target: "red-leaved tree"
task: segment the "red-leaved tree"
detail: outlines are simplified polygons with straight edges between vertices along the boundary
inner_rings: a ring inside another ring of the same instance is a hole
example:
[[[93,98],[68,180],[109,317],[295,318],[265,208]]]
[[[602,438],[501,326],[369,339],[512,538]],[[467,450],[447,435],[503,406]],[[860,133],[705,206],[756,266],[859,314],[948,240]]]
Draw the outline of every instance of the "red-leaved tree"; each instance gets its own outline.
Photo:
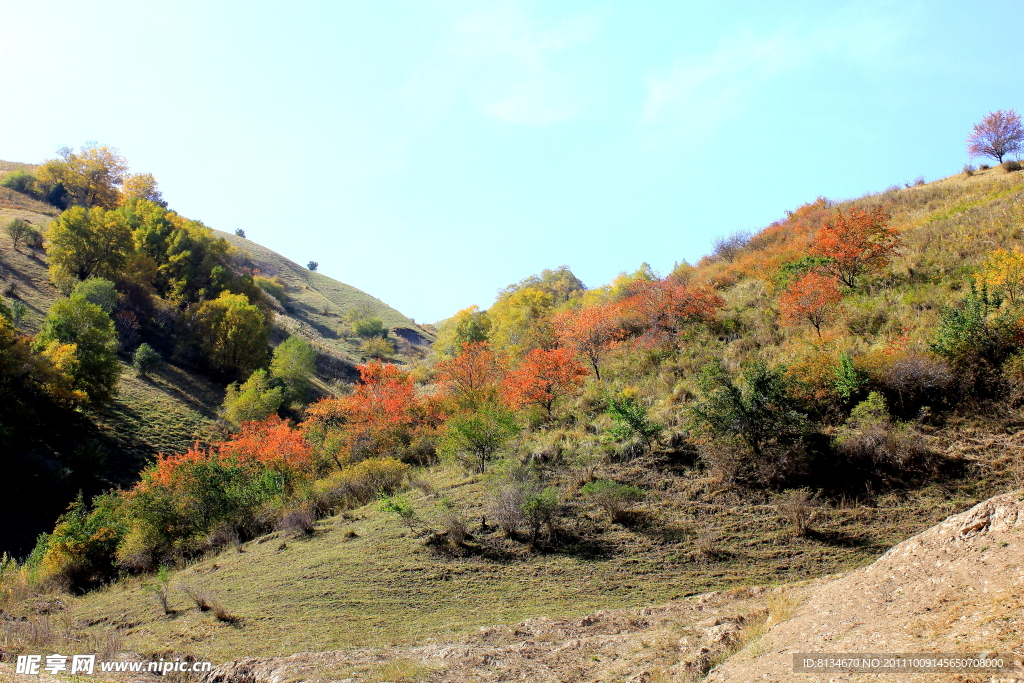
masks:
[[[487,341],[463,343],[459,356],[439,361],[437,365],[439,383],[444,393],[461,409],[472,410],[484,404],[495,402],[505,373],[504,367],[494,353]]]
[[[869,211],[857,208],[850,209],[847,215],[839,209],[817,233],[811,250],[813,255],[825,257],[829,261],[820,267],[848,287],[853,288],[861,275],[884,268],[902,245],[897,229],[889,227],[890,215],[879,206]]]
[[[600,367],[601,361],[618,343],[624,336],[620,318],[622,307],[619,302],[610,302],[562,312],[552,316],[551,322],[559,344],[587,360],[593,369],[597,379],[601,380]]]
[[[985,156],[995,159],[1001,164],[1005,155],[1021,151],[1024,140],[1024,129],[1021,125],[1021,118],[1012,108],[1006,111],[1000,110],[991,113],[973,127],[973,131],[967,141],[967,150],[971,157]]]
[[[586,368],[577,360],[569,349],[560,348],[551,350],[533,349],[526,354],[517,368],[508,373],[503,384],[503,393],[506,401],[512,406],[518,408],[533,404],[543,406],[551,418],[554,404],[560,397],[573,393],[582,383],[587,373]]]
[[[791,284],[780,296],[779,300],[783,322],[789,324],[810,323],[821,337],[821,326],[832,320],[836,316],[837,306],[843,297],[834,277],[814,272],[808,272]]]
[[[303,427],[316,443],[331,443],[340,451],[332,456],[339,462],[346,459],[358,460],[371,456],[391,455],[411,442],[418,428],[436,422],[439,416],[434,414],[432,402],[419,400],[409,373],[392,364],[373,361],[357,367],[361,379],[350,396],[326,398],[308,407]]]
[[[689,326],[695,323],[706,323],[713,320],[715,312],[724,305],[724,300],[709,288],[691,287],[670,276],[662,280],[638,281],[631,285],[628,296],[622,302],[624,324],[629,333],[649,346],[668,345],[677,347],[680,334]]]

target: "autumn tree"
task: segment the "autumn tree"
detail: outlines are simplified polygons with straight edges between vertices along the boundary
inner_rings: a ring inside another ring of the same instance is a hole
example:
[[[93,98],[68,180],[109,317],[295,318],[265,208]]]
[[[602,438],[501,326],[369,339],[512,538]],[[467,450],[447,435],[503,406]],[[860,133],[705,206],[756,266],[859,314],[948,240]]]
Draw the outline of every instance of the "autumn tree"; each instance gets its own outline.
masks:
[[[245,296],[223,291],[218,298],[203,302],[197,309],[194,316],[194,328],[204,356],[213,368],[230,375],[246,377],[256,369],[265,365],[267,358],[268,326],[265,314]]]
[[[987,256],[980,269],[975,276],[979,285],[986,287],[991,291],[1003,294],[1012,304],[1016,304],[1024,295],[1024,253],[1016,245],[1012,251],[1000,248],[993,251]]]
[[[124,182],[128,169],[127,161],[116,149],[105,146],[84,146],[77,152],[68,146],[58,150],[58,158],[44,162],[38,173],[38,182],[45,187],[61,186],[68,194],[73,204],[84,207],[116,208],[121,202],[120,189]]]
[[[600,364],[603,359],[617,344],[624,337],[620,319],[622,305],[617,302],[607,302],[558,313],[553,316],[551,322],[555,333],[561,346],[568,348],[589,362],[597,379],[601,379]]]
[[[674,347],[678,344],[679,336],[690,324],[712,322],[716,311],[724,305],[723,299],[708,288],[691,287],[671,276],[661,280],[636,279],[626,290],[629,294],[623,301],[623,317],[627,332],[651,345],[668,344]]]
[[[781,295],[779,300],[783,321],[787,324],[811,323],[820,338],[821,326],[835,318],[838,304],[843,297],[834,277],[815,272],[808,272],[791,284]]]
[[[547,319],[555,304],[555,297],[552,293],[536,287],[522,287],[500,297],[487,312],[489,324],[488,339],[496,350],[518,355],[530,349],[549,345],[552,341]]]
[[[506,401],[514,407],[520,408],[533,404],[541,406],[545,409],[549,418],[553,415],[553,407],[558,399],[574,392],[582,383],[588,371],[573,355],[569,349],[560,348],[551,350],[533,349],[526,353],[518,367],[508,373],[503,384],[503,391]]]
[[[991,113],[973,127],[973,131],[967,141],[967,151],[971,157],[985,156],[995,159],[998,163],[1002,163],[1004,156],[1021,151],[1024,140],[1024,129],[1021,125],[1021,117],[1012,109],[1004,111],[1000,110]]]
[[[306,413],[306,421],[303,426],[313,442],[332,451],[327,456],[339,463],[383,455],[391,455],[409,445],[423,428],[432,428],[438,420],[429,402],[418,398],[411,375],[394,364],[373,361],[357,367],[361,377],[351,395],[325,398],[309,406]]]
[[[881,206],[868,211],[854,207],[847,213],[838,210],[816,234],[812,248],[812,255],[827,258],[820,266],[821,270],[834,276],[843,284],[850,288],[855,288],[857,280],[860,276],[883,269],[902,245],[897,229],[888,226],[891,217]]]
[[[446,394],[459,409],[473,410],[481,406],[496,403],[501,383],[504,376],[504,368],[486,341],[466,342],[462,347],[462,351],[457,357],[442,359],[437,363],[438,383]]]
[[[47,234],[51,278],[55,284],[68,290],[74,281],[96,276],[114,280],[119,278],[130,253],[134,250],[131,230],[123,214],[100,207],[93,208],[71,207],[52,222]]]
[[[120,203],[124,203],[131,199],[140,199],[152,202],[163,207],[167,206],[159,189],[158,184],[153,175],[148,174],[130,174],[125,177],[120,190]]]

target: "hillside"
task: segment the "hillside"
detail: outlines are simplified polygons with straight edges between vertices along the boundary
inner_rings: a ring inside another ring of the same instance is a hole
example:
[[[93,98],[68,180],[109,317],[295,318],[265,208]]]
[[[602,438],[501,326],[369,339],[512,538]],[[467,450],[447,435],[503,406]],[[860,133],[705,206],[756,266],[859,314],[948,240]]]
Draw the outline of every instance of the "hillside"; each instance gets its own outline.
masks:
[[[799,602],[839,593],[828,583],[893,571],[891,547],[1024,482],[1024,358],[1018,351],[1024,335],[1024,173],[995,167],[841,202],[818,199],[755,234],[722,238],[714,253],[663,278],[645,268],[589,291],[566,269],[542,272],[508,288],[489,311],[462,310],[440,330],[435,352],[406,369],[369,363],[351,393],[312,404],[297,427],[266,420],[185,459],[160,464],[149,484],[117,498],[125,519],[115,555],[108,546],[81,560],[114,567],[118,580],[83,595],[53,594],[31,579],[40,565],[22,565],[7,583],[6,611],[24,619],[9,629],[12,652],[30,646],[29,632],[56,610],[71,627],[45,644],[106,643],[139,657],[174,655],[222,661],[330,651],[329,655],[243,663],[223,669],[248,682],[300,675],[309,680],[496,680],[517,673],[543,680],[698,680],[768,652],[768,628],[785,643],[788,617],[804,618]],[[330,335],[356,294],[233,236],[233,243],[249,252],[243,267],[282,279],[289,297],[279,309],[279,326],[315,339],[318,351],[341,367],[357,361],[355,340]],[[232,467],[247,457],[247,497],[195,474]],[[61,532],[73,540],[110,527],[98,507]],[[424,334],[379,303],[364,299],[389,326]],[[47,552],[56,584],[68,562],[51,547]],[[852,601],[838,618],[855,622],[870,604]],[[914,568],[899,581],[924,589],[925,569]],[[1013,554],[992,552],[993,572],[1004,572]],[[955,556],[962,566],[992,548],[976,549]],[[148,506],[181,504],[165,516],[150,516]],[[931,625],[938,643],[946,644],[946,625]],[[775,659],[763,670],[786,680]],[[881,623],[860,635],[893,633]],[[910,564],[931,561],[928,546]],[[947,616],[972,610],[968,600]],[[864,600],[884,600],[872,587]]]
[[[115,402],[96,414],[73,412],[23,429],[33,435],[18,446],[11,466],[12,484],[6,492],[8,504],[0,507],[0,550],[21,558],[32,548],[38,534],[52,530],[53,523],[79,489],[90,495],[106,488],[128,486],[136,480],[140,469],[158,453],[185,452],[196,440],[205,441],[213,435],[225,387],[194,369],[168,359],[147,376],[140,376],[122,356],[122,373]],[[366,359],[359,354],[359,339],[345,338],[341,316],[361,304],[367,313],[380,317],[399,344],[394,359],[401,362],[422,354],[433,337],[403,315],[362,291],[301,267],[256,243],[223,233],[215,233],[239,247],[236,257],[240,266],[281,278],[286,287],[285,306],[278,305],[270,342],[275,345],[292,333],[305,338],[317,351],[316,390],[321,396],[358,377],[354,366]],[[50,281],[47,251],[36,246],[13,250],[10,236],[0,233],[0,296],[9,301],[20,300],[27,308],[19,330],[30,335],[36,334],[52,304],[63,297]],[[0,225],[19,218],[42,233],[60,210],[20,193],[0,186]],[[0,161],[0,175],[16,169],[34,171],[34,165]],[[40,481],[48,482],[46,495],[40,495]]]

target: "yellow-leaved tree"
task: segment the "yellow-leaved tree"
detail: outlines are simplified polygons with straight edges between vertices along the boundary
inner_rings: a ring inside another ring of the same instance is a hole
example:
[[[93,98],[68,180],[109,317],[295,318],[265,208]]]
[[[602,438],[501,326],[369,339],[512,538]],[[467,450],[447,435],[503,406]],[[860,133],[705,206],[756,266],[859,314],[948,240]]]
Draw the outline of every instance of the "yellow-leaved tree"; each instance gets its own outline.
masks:
[[[1014,305],[1024,294],[1024,253],[1016,245],[1012,251],[1000,248],[990,253],[975,276],[979,285],[985,285],[990,291],[1002,293]]]
[[[62,186],[72,204],[88,207],[116,208],[121,202],[120,189],[124,182],[128,169],[127,160],[113,147],[83,145],[77,153],[69,147],[60,148],[57,159],[47,160],[41,167],[37,177],[39,184],[48,190],[58,185]]]

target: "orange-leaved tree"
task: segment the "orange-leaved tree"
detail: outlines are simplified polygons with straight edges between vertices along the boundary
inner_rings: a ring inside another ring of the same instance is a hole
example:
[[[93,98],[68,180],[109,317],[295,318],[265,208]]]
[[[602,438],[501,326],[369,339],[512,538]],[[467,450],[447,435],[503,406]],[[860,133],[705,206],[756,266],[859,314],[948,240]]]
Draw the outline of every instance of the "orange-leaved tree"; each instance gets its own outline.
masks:
[[[307,408],[307,419],[303,426],[313,440],[336,450],[332,455],[339,465],[345,460],[360,460],[366,457],[389,455],[411,443],[420,428],[436,426],[441,417],[432,401],[419,399],[409,373],[392,364],[373,361],[357,367],[361,379],[350,396],[325,398]]]
[[[560,348],[551,350],[534,349],[527,352],[517,367],[508,373],[503,384],[503,393],[506,401],[514,407],[519,408],[532,404],[544,406],[550,419],[555,402],[561,397],[572,393],[581,385],[587,373],[586,369],[573,355],[569,349]]]
[[[854,288],[859,276],[884,268],[902,245],[896,228],[889,227],[890,215],[879,206],[869,211],[857,208],[850,209],[847,215],[839,209],[817,233],[812,248],[812,255],[824,257],[829,260],[820,267],[834,276],[847,287]]]
[[[438,381],[445,395],[460,409],[471,410],[485,404],[494,404],[497,400],[499,391],[505,372],[503,365],[496,356],[487,341],[477,341],[462,344],[460,355],[440,360],[437,365]]]
[[[563,311],[552,316],[551,321],[556,336],[561,346],[569,349],[589,362],[597,379],[601,380],[600,361],[620,342],[624,334],[620,319],[622,307],[620,302],[607,302],[582,307],[576,310]]]
[[[990,291],[1002,293],[1014,304],[1024,297],[1024,253],[1016,245],[1012,251],[1000,248],[988,254],[979,271],[975,276],[979,284]]]
[[[843,296],[834,277],[811,271],[805,274],[792,283],[780,296],[779,300],[783,321],[787,324],[797,324],[807,322],[813,325],[819,337],[821,336],[821,326],[835,317],[838,303],[842,300]]]
[[[622,302],[626,327],[631,334],[650,346],[667,344],[675,348],[678,344],[680,335],[690,324],[712,322],[716,311],[724,305],[724,300],[711,289],[700,287],[690,287],[677,278],[670,276],[661,280],[638,281],[630,287],[629,294]]]

